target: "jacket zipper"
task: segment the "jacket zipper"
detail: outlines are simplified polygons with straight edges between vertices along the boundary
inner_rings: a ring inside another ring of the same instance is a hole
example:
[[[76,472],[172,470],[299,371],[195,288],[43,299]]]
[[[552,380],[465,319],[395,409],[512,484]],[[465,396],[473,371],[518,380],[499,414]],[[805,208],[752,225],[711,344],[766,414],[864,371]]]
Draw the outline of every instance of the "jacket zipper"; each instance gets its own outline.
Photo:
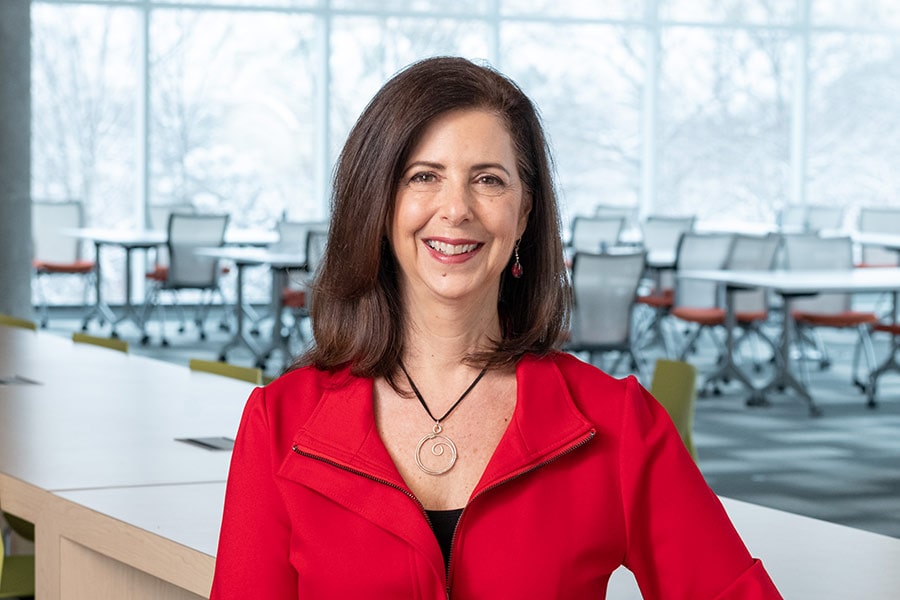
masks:
[[[529,468],[499,481],[481,490],[477,495],[473,496],[463,509],[452,536],[448,560],[447,578],[446,599],[450,600],[451,596],[450,582],[453,569],[453,550],[455,546],[460,523],[461,523],[466,511],[471,504],[486,493],[495,489],[500,486],[520,478],[554,462],[585,445],[593,439],[596,434],[596,430],[592,429],[587,435],[576,443],[568,447],[560,452]]]
[[[587,436],[562,451],[535,465],[528,469],[501,480],[482,490],[467,503],[462,512],[452,537],[448,561],[449,566],[446,573],[446,584],[445,595],[447,600],[451,598],[450,583],[453,565],[452,559],[459,526],[467,509],[477,498],[498,487],[533,472],[538,469],[550,464],[585,445],[595,437],[596,431],[592,429]],[[322,462],[377,483],[382,484],[399,491],[411,499],[419,508],[429,526],[433,529],[432,523],[421,501],[409,490],[385,479],[379,478],[324,457],[303,451],[294,445],[291,450],[296,454]]]
[[[422,503],[412,492],[405,488],[387,480],[373,476],[372,475],[318,455],[309,453],[299,449],[295,444],[291,450],[298,455],[316,460],[353,474],[357,475],[374,482],[382,484],[399,491],[411,499],[419,508],[430,528],[433,529],[433,525]],[[446,593],[447,600],[449,600],[449,584],[448,582]]]

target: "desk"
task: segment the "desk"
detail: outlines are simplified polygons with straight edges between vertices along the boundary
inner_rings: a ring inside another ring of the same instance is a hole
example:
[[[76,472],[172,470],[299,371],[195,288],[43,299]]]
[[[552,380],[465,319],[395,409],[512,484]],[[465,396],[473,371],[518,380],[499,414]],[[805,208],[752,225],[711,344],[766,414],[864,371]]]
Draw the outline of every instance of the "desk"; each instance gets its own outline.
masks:
[[[101,323],[105,320],[111,323],[113,337],[118,337],[117,327],[122,321],[131,320],[138,328],[142,328],[143,320],[134,307],[132,300],[132,252],[137,249],[144,250],[164,245],[167,237],[165,232],[148,230],[131,230],[92,228],[63,229],[64,234],[91,241],[95,247],[96,264],[95,305],[84,317],[81,329],[86,330],[91,320],[96,317]],[[101,292],[102,284],[100,251],[103,246],[116,246],[125,249],[125,262],[124,313],[117,319],[110,307],[102,298]]]
[[[199,255],[234,261],[237,270],[236,293],[236,330],[233,336],[222,348],[219,353],[219,359],[225,361],[229,350],[242,346],[250,350],[258,367],[263,368],[268,357],[276,350],[281,350],[285,364],[291,356],[287,339],[283,334],[282,312],[283,307],[281,291],[286,286],[287,270],[292,269],[303,269],[306,265],[306,259],[294,253],[274,251],[262,248],[248,247],[218,247],[214,248],[199,248],[194,252]],[[243,271],[246,267],[266,265],[272,269],[272,308],[274,319],[271,344],[261,349],[244,331]]]
[[[791,372],[789,364],[790,360],[789,346],[793,333],[793,320],[791,310],[791,302],[794,298],[828,292],[842,292],[857,293],[895,291],[900,290],[900,268],[868,268],[839,271],[746,271],[733,270],[687,271],[679,273],[680,277],[713,281],[734,289],[767,287],[783,298],[783,322],[779,358],[776,362],[776,373],[771,382],[760,391],[764,393],[773,389],[791,388],[808,403],[812,415],[822,414],[807,389]],[[870,405],[874,399],[874,389],[868,386],[872,390],[869,397]],[[726,312],[733,312],[733,308],[726,305]],[[731,353],[734,348],[728,348],[727,353]]]
[[[186,551],[170,539],[160,540],[136,526],[114,522],[112,518],[92,514],[58,495],[78,491],[117,493],[112,490],[131,490],[150,498],[156,485],[160,490],[213,482],[224,487],[231,452],[210,451],[174,440],[185,436],[235,436],[244,403],[253,386],[236,380],[190,370],[185,367],[74,342],[48,333],[0,327],[0,372],[5,377],[16,375],[38,383],[0,384],[0,498],[4,509],[37,524],[38,596],[43,599],[86,597],[92,588],[88,582],[83,595],[73,595],[64,587],[74,582],[59,573],[71,568],[75,546],[87,545],[95,537],[107,538],[110,530],[122,529],[130,542],[119,541],[116,552],[128,552],[163,563],[154,568],[177,580],[177,570],[187,568],[179,557]],[[187,520],[199,519],[204,510],[193,513],[176,512],[172,517]],[[131,595],[110,593],[99,597],[120,598]],[[155,510],[136,503],[134,510]]]
[[[41,383],[0,385],[0,494],[4,508],[36,523],[38,597],[42,600],[120,600],[194,600],[207,597],[212,579],[230,453],[204,451],[171,439],[182,434],[234,435],[250,384],[181,367],[72,342],[48,333],[0,327],[0,374],[18,374]],[[733,500],[722,499],[726,509],[753,554],[761,559],[786,598],[893,600],[900,588],[900,540]],[[618,600],[640,598],[630,574],[621,569],[613,575],[608,598]]]
[[[145,250],[165,245],[167,241],[167,232],[159,230],[122,229],[110,228],[65,228],[62,233],[81,239],[91,241],[95,247],[97,269],[95,286],[96,302],[93,308],[85,315],[81,329],[86,330],[90,320],[97,316],[102,323],[105,319],[111,323],[113,337],[118,337],[117,327],[121,322],[130,320],[143,332],[143,318],[134,307],[132,299],[132,254],[134,250]],[[101,271],[100,251],[102,246],[116,246],[125,249],[124,313],[117,319],[113,312],[101,296]],[[276,232],[268,230],[230,229],[225,234],[225,244],[237,246],[264,246],[277,240]]]
[[[900,589],[900,571],[896,567],[900,562],[900,539],[893,538],[727,498],[721,498],[726,510],[751,553],[760,558],[782,595],[786,599],[845,600],[851,598],[874,600],[895,600]],[[610,582],[608,598],[612,600],[640,600],[640,596],[630,572],[620,569],[614,573]]]

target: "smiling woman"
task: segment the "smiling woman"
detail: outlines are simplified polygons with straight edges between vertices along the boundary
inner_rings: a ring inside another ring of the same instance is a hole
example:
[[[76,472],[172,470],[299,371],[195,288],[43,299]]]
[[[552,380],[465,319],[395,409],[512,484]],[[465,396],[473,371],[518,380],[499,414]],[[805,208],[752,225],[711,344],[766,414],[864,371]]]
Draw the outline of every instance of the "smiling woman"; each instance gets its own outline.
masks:
[[[559,600],[602,598],[611,573],[623,564],[633,571],[642,591],[651,598],[780,599],[762,564],[749,555],[715,495],[707,486],[664,409],[632,377],[619,381],[559,350],[570,308],[549,155],[535,107],[516,85],[493,69],[456,58],[433,58],[412,65],[391,79],[369,104],[352,131],[336,169],[330,237],[315,283],[311,313],[316,344],[288,373],[250,396],[235,444],[211,599],[251,598],[553,598]]]
[[[523,235],[530,205],[518,175],[515,152],[504,122],[495,113],[479,110],[452,111],[435,119],[415,145],[401,179],[396,197],[390,240],[399,268],[399,284],[403,306],[411,306],[413,297],[439,302],[443,298],[465,301],[472,311],[488,311],[495,314],[502,270],[509,264],[515,242]],[[502,337],[499,330],[490,333],[494,340]]]

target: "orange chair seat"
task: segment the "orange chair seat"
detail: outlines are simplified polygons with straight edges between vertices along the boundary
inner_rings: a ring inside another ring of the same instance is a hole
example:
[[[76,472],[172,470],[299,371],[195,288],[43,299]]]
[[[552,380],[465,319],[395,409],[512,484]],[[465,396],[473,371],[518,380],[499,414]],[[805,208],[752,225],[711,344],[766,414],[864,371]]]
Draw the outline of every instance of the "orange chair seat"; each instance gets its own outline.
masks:
[[[735,318],[738,323],[745,324],[761,321],[765,321],[768,317],[768,311],[746,311],[744,312],[735,312]]]
[[[794,311],[793,316],[796,322],[816,326],[821,326],[837,328],[841,328],[852,327],[864,324],[872,324],[877,323],[878,319],[874,313],[868,312],[847,311],[840,313],[809,313],[798,311]]]
[[[58,263],[43,261],[33,261],[33,266],[38,272],[45,273],[83,274],[88,273],[94,269],[95,265],[94,261],[81,260],[69,263]]]
[[[637,297],[635,302],[657,308],[671,308],[674,302],[674,289],[668,288],[651,294]]]
[[[167,266],[160,265],[156,265],[153,270],[146,273],[146,278],[152,280],[161,282],[165,282],[168,278],[168,272],[169,270]]]
[[[281,296],[282,296],[282,300],[283,306],[291,308],[301,308],[306,306],[306,295],[304,290],[299,290],[287,288],[283,288]]]
[[[880,332],[885,332],[895,336],[900,336],[900,323],[878,323],[873,326],[873,330]]]
[[[899,265],[896,263],[858,263],[854,264],[855,268],[895,268]]]
[[[700,324],[701,325],[711,326],[724,324],[726,314],[724,309],[713,307],[707,307],[701,308],[680,306],[672,309],[671,314],[676,317],[683,320]]]

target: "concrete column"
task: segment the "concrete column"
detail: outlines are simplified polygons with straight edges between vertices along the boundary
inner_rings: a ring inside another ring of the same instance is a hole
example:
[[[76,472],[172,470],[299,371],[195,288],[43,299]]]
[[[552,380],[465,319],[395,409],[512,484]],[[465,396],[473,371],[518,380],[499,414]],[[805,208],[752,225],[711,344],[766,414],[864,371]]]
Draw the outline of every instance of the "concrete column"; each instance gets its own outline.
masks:
[[[32,318],[30,263],[31,259],[30,154],[31,103],[30,98],[30,0],[1,0],[0,5],[0,312],[24,318]]]

